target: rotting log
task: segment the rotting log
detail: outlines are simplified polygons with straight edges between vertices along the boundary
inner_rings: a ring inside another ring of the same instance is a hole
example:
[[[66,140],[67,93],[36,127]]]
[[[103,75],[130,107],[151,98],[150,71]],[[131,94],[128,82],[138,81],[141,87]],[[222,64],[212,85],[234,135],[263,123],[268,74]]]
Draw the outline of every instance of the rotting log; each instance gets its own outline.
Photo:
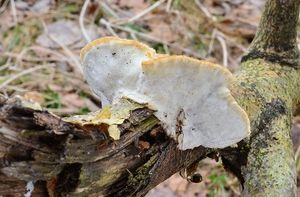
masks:
[[[239,178],[244,196],[296,196],[296,176],[294,156],[290,132],[291,124],[291,119],[299,103],[300,97],[300,87],[299,54],[296,42],[296,27],[299,11],[299,0],[268,0],[257,34],[251,46],[248,54],[244,56],[240,69],[235,74],[235,80],[231,87],[231,93],[247,113],[251,123],[251,136],[234,146],[219,150],[215,150],[199,147],[192,150],[181,151],[176,148],[176,144],[165,135],[152,111],[142,106],[129,111],[128,117],[122,124],[118,125],[122,132],[120,140],[114,141],[107,137],[107,125],[79,127],[75,124],[67,123],[60,118],[45,111],[35,110],[25,105],[20,98],[1,99],[0,110],[1,133],[0,138],[1,171],[0,178],[0,195],[9,196],[23,196],[27,182],[35,181],[35,189],[33,193],[37,196],[97,196],[102,193],[106,196],[143,196],[152,188],[176,172],[200,160],[210,154],[219,152],[225,168],[233,173]],[[127,109],[129,100],[123,100],[126,104],[118,102],[118,110]]]
[[[158,184],[183,168],[199,160],[213,151],[200,147],[192,150],[182,151],[178,150],[175,143],[166,137],[152,111],[140,106],[129,111],[129,117],[120,126],[122,133],[120,141],[114,141],[107,137],[106,126],[101,124],[97,127],[90,126],[79,128],[74,124],[67,123],[60,118],[47,112],[26,107],[21,99],[17,97],[8,100],[2,99],[0,113],[1,127],[1,171],[0,194],[9,196],[15,193],[21,196],[25,193],[25,186],[27,182],[32,181],[36,183],[34,192],[52,196],[97,196],[101,193],[107,196],[141,196]],[[127,111],[131,101],[124,100],[111,108],[116,108],[120,111]],[[11,186],[18,185],[12,192]]]

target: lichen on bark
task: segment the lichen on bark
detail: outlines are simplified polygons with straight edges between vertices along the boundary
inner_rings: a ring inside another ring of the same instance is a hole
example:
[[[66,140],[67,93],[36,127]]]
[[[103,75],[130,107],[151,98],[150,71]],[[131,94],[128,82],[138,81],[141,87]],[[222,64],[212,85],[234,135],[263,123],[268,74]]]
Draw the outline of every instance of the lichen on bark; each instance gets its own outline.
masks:
[[[284,64],[273,63],[263,59],[254,59],[243,62],[240,69],[235,75],[236,79],[231,88],[232,93],[236,100],[246,110],[251,122],[251,135],[249,139],[244,140],[243,146],[248,148],[245,162],[241,164],[241,174],[243,186],[243,194],[246,196],[279,196],[285,194],[288,196],[296,196],[296,176],[294,156],[290,132],[292,115],[299,103],[300,93],[300,74],[299,70]]]

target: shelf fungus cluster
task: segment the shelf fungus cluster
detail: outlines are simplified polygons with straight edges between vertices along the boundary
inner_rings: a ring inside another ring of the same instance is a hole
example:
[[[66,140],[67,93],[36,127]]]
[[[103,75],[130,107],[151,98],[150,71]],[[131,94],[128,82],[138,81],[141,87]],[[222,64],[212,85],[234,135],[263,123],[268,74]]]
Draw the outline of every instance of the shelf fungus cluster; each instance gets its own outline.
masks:
[[[94,41],[90,43],[81,50],[81,58],[85,77],[93,92],[104,100],[111,104],[117,102],[121,99],[126,98],[136,102],[142,104],[155,111],[155,115],[161,122],[168,135],[177,141],[179,149],[183,150],[195,148],[201,145],[205,147],[214,148],[221,148],[232,145],[238,142],[249,135],[250,129],[249,119],[244,111],[237,103],[231,95],[228,87],[233,77],[231,73],[224,67],[206,61],[198,60],[184,56],[162,55],[158,54],[151,48],[141,43],[136,41],[110,37],[106,37]]]

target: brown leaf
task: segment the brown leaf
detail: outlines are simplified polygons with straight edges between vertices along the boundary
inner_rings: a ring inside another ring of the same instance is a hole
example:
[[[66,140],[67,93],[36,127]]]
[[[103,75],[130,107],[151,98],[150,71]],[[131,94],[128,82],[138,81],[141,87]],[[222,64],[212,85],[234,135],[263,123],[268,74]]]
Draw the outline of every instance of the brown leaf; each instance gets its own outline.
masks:
[[[71,94],[67,94],[63,96],[62,97],[62,104],[64,104],[66,106],[80,108],[85,106],[85,104],[84,100],[83,100],[75,93],[69,93]]]
[[[120,8],[125,9],[130,9],[131,12],[135,13],[135,14],[140,12],[147,8],[149,5],[150,7],[149,1],[139,0],[119,0],[118,3],[117,3]]]
[[[61,44],[65,46],[72,46],[75,48],[80,48],[84,46],[86,44],[83,38],[78,22],[73,21],[69,20],[59,20],[47,25],[47,33],[45,30],[41,35],[40,34],[36,40],[36,42],[42,46],[49,48],[57,49],[61,47],[60,44]],[[97,38],[99,35],[95,26],[88,26],[86,30],[87,30],[88,35],[90,36],[92,40]],[[50,35],[51,37],[48,36]],[[54,38],[55,40],[52,39]]]
[[[168,21],[168,17],[167,14],[156,14],[155,17],[152,17],[146,21],[146,24],[150,27],[151,31],[149,34],[151,36],[164,41],[167,42],[173,42],[179,38],[172,28],[170,24],[170,21]]]
[[[251,24],[236,20],[236,19],[227,18],[225,19],[219,23],[216,24],[217,28],[224,33],[232,36],[248,38],[253,38],[255,34],[256,30],[256,26],[251,25]]]
[[[144,150],[148,150],[150,147],[150,143],[149,142],[140,140],[139,143],[139,145],[138,145],[140,149]]]
[[[41,104],[45,102],[45,98],[44,97],[41,93],[34,91],[28,91],[30,92],[26,92],[23,97],[27,100]]]
[[[55,197],[57,196],[55,190],[56,192],[56,185],[57,181],[56,177],[53,177],[53,178],[47,181],[47,187],[48,195],[51,197]]]

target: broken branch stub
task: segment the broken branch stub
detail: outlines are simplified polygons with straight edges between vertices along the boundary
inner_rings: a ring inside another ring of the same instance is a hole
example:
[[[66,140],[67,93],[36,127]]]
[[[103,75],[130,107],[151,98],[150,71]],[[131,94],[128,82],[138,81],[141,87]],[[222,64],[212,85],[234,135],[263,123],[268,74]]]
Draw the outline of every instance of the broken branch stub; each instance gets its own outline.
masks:
[[[124,97],[131,99],[139,103],[147,104],[149,108],[155,110],[155,114],[159,119],[168,135],[174,139],[178,144],[178,148],[182,150],[191,149],[202,145],[211,148],[224,148],[240,141],[249,135],[250,131],[250,125],[248,117],[244,110],[239,106],[231,95],[228,87],[232,78],[232,74],[225,68],[218,65],[184,56],[162,56],[155,54],[154,50],[138,42],[116,38],[106,37],[92,42],[85,47],[81,53],[81,57],[84,68],[84,74],[91,88],[97,95],[106,97],[109,102],[115,102]]]

